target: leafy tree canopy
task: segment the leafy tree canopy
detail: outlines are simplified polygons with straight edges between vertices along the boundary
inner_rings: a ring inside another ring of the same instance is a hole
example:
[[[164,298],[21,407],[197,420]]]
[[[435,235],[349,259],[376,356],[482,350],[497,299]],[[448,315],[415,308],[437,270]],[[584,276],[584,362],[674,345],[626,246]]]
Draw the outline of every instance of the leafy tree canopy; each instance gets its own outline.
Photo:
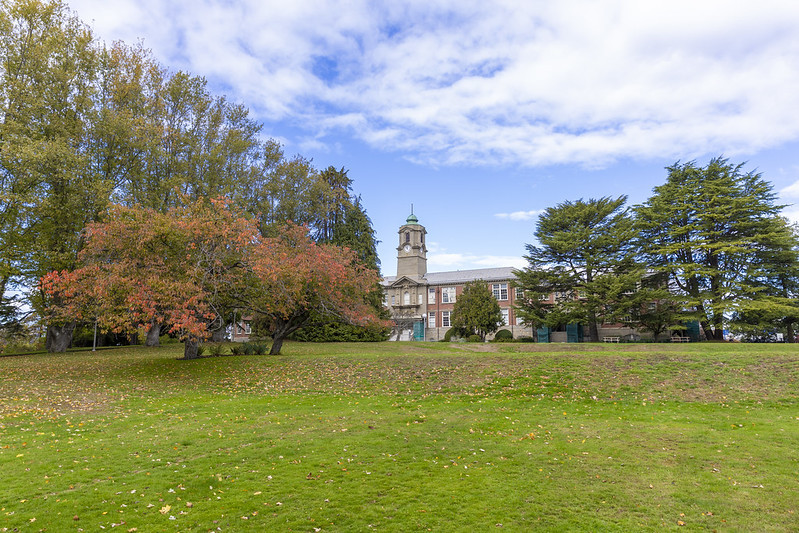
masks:
[[[484,280],[475,280],[464,285],[463,290],[455,302],[452,314],[452,328],[461,336],[477,335],[484,341],[487,334],[495,332],[504,323],[500,307],[492,292]]]

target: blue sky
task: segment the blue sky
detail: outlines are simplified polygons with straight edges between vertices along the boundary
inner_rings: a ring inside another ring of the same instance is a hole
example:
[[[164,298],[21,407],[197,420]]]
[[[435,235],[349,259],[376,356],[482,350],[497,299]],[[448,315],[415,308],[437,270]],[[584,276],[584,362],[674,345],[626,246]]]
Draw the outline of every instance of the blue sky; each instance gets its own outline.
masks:
[[[105,41],[143,42],[166,67],[206,77],[213,91],[245,104],[264,126],[264,134],[283,142],[287,154],[299,153],[312,159],[317,168],[346,166],[377,230],[383,274],[395,274],[396,232],[414,204],[415,213],[428,230],[428,269],[434,271],[500,266],[523,266],[524,244],[532,241],[538,212],[563,201],[626,194],[632,204],[647,200],[653,187],[666,181],[665,165],[694,159],[703,164],[718,154],[762,172],[785,204],[799,203],[799,10],[794,0],[612,1],[426,1],[106,0],[70,0],[69,5]],[[799,208],[789,207],[784,214],[799,222]]]

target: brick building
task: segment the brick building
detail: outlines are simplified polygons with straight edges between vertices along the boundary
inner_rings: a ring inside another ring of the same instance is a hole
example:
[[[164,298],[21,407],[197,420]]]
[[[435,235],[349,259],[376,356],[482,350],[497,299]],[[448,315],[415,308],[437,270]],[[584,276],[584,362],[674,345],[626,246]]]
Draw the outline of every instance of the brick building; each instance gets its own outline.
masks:
[[[577,324],[564,324],[555,328],[541,328],[535,330],[518,319],[514,308],[517,299],[522,297],[521,292],[513,287],[514,280],[513,267],[503,267],[428,273],[425,242],[426,230],[412,213],[398,231],[397,262],[397,275],[384,277],[382,283],[384,290],[384,304],[390,311],[396,325],[389,340],[441,340],[449,328],[453,308],[466,283],[475,280],[483,280],[491,290],[498,302],[504,318],[504,325],[500,327],[511,332],[515,338],[524,337],[534,337],[540,342],[583,342],[583,328]],[[600,339],[637,339],[642,336],[628,323],[601,324],[599,328]],[[552,294],[545,300],[554,303],[556,298],[573,297],[565,294]]]
[[[500,306],[506,324],[499,329],[506,329],[512,332],[514,337],[533,336],[532,328],[523,326],[516,318],[514,307],[518,294],[511,285],[515,278],[512,267],[504,267],[429,273],[427,269],[426,247],[425,242],[426,230],[412,213],[398,230],[397,263],[397,275],[385,277],[382,282],[384,289],[384,305],[389,309],[396,324],[391,340],[441,340],[449,328],[452,310],[466,283],[475,280],[483,280],[492,291]]]

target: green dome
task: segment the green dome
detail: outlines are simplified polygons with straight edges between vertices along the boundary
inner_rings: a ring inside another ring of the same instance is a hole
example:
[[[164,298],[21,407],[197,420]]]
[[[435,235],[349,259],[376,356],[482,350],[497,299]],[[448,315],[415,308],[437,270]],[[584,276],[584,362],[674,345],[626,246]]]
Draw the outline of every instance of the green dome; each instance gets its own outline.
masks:
[[[408,224],[418,224],[418,218],[412,213],[407,217],[406,222]]]

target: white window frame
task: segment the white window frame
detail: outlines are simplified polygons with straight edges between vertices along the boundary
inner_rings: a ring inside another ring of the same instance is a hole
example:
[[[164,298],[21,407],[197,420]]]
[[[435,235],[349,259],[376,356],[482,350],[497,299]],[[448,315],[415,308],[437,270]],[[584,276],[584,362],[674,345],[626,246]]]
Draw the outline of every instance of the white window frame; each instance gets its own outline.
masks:
[[[502,325],[508,326],[509,324],[509,309],[507,308],[501,308],[503,323]]]
[[[422,305],[423,303],[423,295],[422,293],[418,293],[417,298],[418,305]]]
[[[442,317],[441,324],[442,322],[442,327],[451,327],[450,312],[451,311],[442,311]]]
[[[442,299],[442,303],[447,304],[456,302],[456,287],[442,287],[441,290]]]
[[[428,291],[428,304],[435,304],[436,302],[436,289],[434,288],[429,288]]]
[[[429,312],[428,315],[428,327],[431,328],[435,328],[436,326],[436,313],[434,312]]]
[[[515,298],[516,300],[520,300],[524,298],[524,289],[521,287],[515,287]]]
[[[408,291],[404,291],[403,298],[403,305],[410,305],[411,300],[410,297],[410,292]]]
[[[508,283],[496,283],[492,285],[492,292],[495,298],[499,301],[508,301]]]

